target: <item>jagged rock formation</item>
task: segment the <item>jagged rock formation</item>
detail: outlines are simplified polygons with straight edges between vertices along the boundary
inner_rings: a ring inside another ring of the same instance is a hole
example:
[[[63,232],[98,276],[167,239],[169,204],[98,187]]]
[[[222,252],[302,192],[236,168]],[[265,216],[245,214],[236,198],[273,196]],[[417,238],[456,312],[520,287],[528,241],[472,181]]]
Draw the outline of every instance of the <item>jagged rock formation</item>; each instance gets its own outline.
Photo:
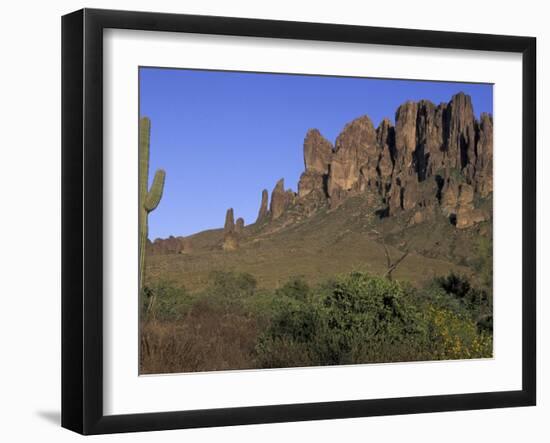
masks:
[[[493,165],[493,123],[492,116],[486,113],[482,113],[480,117],[480,121],[478,125],[478,137],[476,147],[476,153],[475,174],[476,178],[475,183],[476,187],[475,191],[484,198],[492,193],[493,185],[493,179],[492,175]]]
[[[409,212],[411,225],[433,217],[439,209],[458,229],[468,228],[489,218],[489,214],[476,207],[476,197],[487,198],[492,192],[493,123],[490,115],[482,114],[478,122],[475,117],[470,97],[459,92],[449,102],[436,105],[426,100],[406,102],[396,110],[395,125],[385,118],[376,129],[368,116],[362,116],[347,124],[337,138],[334,146],[315,129],[308,130],[304,142],[304,158],[305,170],[298,183],[298,195],[284,188],[284,181],[280,179],[272,193],[270,216],[275,221],[289,208],[298,205],[307,215],[324,205],[335,208],[351,195],[366,194],[384,217]],[[259,210],[267,218],[266,210]],[[262,198],[262,208],[266,204]]]
[[[272,192],[270,206],[270,211],[272,219],[276,219],[280,217],[284,212],[295,200],[295,195],[293,191],[284,189],[284,179],[282,178],[276,183],[275,187]]]
[[[336,140],[334,156],[330,168],[328,180],[328,195],[331,201],[331,206],[335,207],[345,198],[348,191],[361,191],[373,184],[377,173],[376,169],[379,158],[378,148],[376,140],[376,132],[369,116],[362,116],[347,124]]]
[[[320,193],[325,196],[326,190],[326,179],[333,156],[333,147],[331,143],[323,137],[317,129],[313,129],[308,131],[304,140],[304,161],[305,171],[301,176],[298,185],[298,196],[302,198],[312,193]]]
[[[233,208],[227,209],[223,232],[224,236],[222,248],[226,251],[232,251],[238,249],[238,235],[235,230],[234,213]]]
[[[267,189],[263,189],[262,194],[261,203],[256,223],[260,223],[265,220],[268,216],[268,200],[269,198]]]
[[[364,203],[382,218],[398,216],[410,225],[419,224],[438,216],[443,216],[458,229],[467,229],[491,218],[490,199],[493,189],[493,120],[491,115],[483,114],[476,120],[470,97],[458,92],[449,102],[436,105],[428,100],[408,101],[399,106],[395,114],[395,125],[386,117],[376,129],[367,115],[355,119],[345,126],[333,145],[316,129],[308,130],[303,142],[304,170],[299,180],[297,193],[285,188],[284,178],[277,182],[270,196],[264,188],[255,228],[245,231],[244,220],[239,217],[235,223],[233,209],[227,211],[223,234],[223,250],[230,251],[239,248],[239,243],[252,233],[257,233],[272,222],[271,232],[308,217],[320,210],[335,210],[350,197],[362,195]],[[192,249],[180,238],[170,238],[147,244],[150,253],[183,253]]]
[[[313,172],[321,174],[328,174],[329,166],[332,160],[333,151],[333,147],[331,143],[323,137],[317,129],[312,129],[308,131],[304,140],[304,163],[306,172]]]

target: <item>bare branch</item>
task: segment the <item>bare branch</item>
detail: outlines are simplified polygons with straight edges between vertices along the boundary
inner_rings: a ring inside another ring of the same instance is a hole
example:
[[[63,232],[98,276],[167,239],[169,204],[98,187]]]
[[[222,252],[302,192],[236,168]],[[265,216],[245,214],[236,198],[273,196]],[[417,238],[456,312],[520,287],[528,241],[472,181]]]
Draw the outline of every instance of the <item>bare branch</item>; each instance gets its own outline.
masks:
[[[371,231],[378,237],[383,246],[386,258],[387,265],[387,269],[384,276],[391,280],[392,276],[392,273],[404,259],[408,256],[409,252],[409,248],[407,243],[405,243],[406,248],[404,253],[394,263],[392,259],[384,238],[381,233],[373,229]]]
[[[387,262],[387,266],[388,268],[391,267],[392,263],[391,255],[390,255],[389,251],[385,242],[382,243],[383,245],[386,257]]]

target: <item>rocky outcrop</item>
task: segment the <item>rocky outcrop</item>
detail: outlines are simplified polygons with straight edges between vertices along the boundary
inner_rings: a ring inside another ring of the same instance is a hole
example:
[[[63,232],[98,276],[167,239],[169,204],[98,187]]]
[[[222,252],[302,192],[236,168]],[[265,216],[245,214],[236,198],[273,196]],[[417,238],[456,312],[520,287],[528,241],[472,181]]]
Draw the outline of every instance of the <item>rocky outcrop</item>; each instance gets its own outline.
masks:
[[[192,246],[191,242],[189,238],[181,237],[177,237],[171,236],[165,239],[155,239],[154,242],[148,241],[147,244],[147,253],[151,255],[179,254],[186,253],[190,253],[192,250]]]
[[[483,197],[486,197],[493,192],[493,177],[492,173],[493,165],[493,121],[490,115],[483,113],[477,126],[478,139],[476,147],[475,180],[475,191]]]
[[[280,217],[290,205],[294,202],[295,194],[290,190],[284,190],[284,179],[282,178],[276,183],[275,187],[272,192],[270,206],[270,211],[272,219],[274,220]]]
[[[312,129],[307,132],[303,146],[305,171],[301,176],[298,185],[298,197],[304,197],[310,194],[311,198],[326,198],[326,183],[333,154],[333,145],[321,135],[317,129]]]
[[[395,156],[395,129],[389,120],[390,119],[384,118],[377,129],[377,144],[379,147],[379,155],[377,169],[379,180],[379,190],[382,195],[385,195],[390,185],[394,166]]]
[[[244,224],[245,226],[244,219],[240,217],[236,220],[235,225],[235,233],[238,235],[242,234],[244,230]]]
[[[305,171],[322,175],[328,173],[332,158],[333,151],[333,147],[331,143],[323,137],[317,129],[312,129],[308,131],[304,140],[304,159]]]
[[[301,198],[313,193],[317,193],[322,196],[326,197],[326,192],[325,187],[326,179],[327,175],[311,171],[305,171],[301,176],[298,185],[298,196]]]
[[[475,150],[475,128],[476,124],[470,97],[462,93],[454,96],[447,108],[447,118],[448,136],[445,141],[449,167],[463,171],[464,175],[471,180],[473,177],[476,153]]]
[[[481,114],[480,119],[476,120],[470,96],[459,92],[447,103],[435,104],[427,100],[408,101],[399,106],[395,114],[395,125],[385,117],[376,129],[368,116],[362,116],[348,123],[336,139],[334,146],[315,129],[307,131],[303,146],[305,170],[298,181],[298,194],[284,188],[284,179],[279,180],[272,192],[269,212],[267,208],[267,190],[263,192],[258,221],[279,219],[290,209],[297,218],[308,216],[322,208],[334,209],[350,196],[365,194],[375,207],[376,213],[382,217],[406,214],[411,225],[419,224],[441,213],[459,229],[466,229],[490,218],[492,214],[475,205],[492,194],[493,120],[490,114]]]
[[[299,179],[297,196],[284,188],[284,182],[280,179],[272,193],[270,211],[271,219],[278,219],[289,207],[296,205],[306,216],[326,205],[335,208],[350,196],[365,193],[373,197],[371,201],[383,201],[378,213],[389,217],[403,212],[410,213],[410,223],[417,224],[434,216],[438,211],[448,217],[450,222],[458,228],[468,228],[491,216],[476,208],[474,197],[487,198],[492,192],[493,123],[491,115],[483,114],[476,120],[470,97],[460,92],[447,103],[435,104],[427,100],[405,102],[396,110],[394,126],[389,119],[383,119],[376,130],[368,116],[362,116],[347,124],[337,138],[334,147],[316,130],[308,130],[304,142],[304,158],[305,170]]]
[[[450,177],[444,185],[443,196],[441,203],[441,210],[458,229],[465,229],[485,220],[488,218],[488,214],[474,206],[475,190],[473,186],[454,177]]]
[[[380,149],[376,141],[377,136],[376,131],[369,117],[364,115],[347,124],[336,140],[334,153],[330,167],[327,190],[333,207],[337,206],[346,196],[351,191],[357,191],[375,182],[376,169],[378,165]]]
[[[238,249],[240,241],[244,234],[244,229],[245,225],[244,220],[241,216],[235,222],[234,217],[234,212],[233,208],[229,208],[226,213],[225,223],[223,230],[223,240],[222,249],[226,251],[232,251]]]
[[[233,208],[229,208],[226,212],[226,214],[224,226],[224,234],[230,232],[234,232],[235,227],[234,216],[234,212]]]
[[[234,218],[234,213],[233,208],[227,209],[223,232],[224,236],[222,248],[226,251],[230,251],[238,249],[238,235],[236,232]]]
[[[260,223],[266,220],[268,216],[269,211],[268,210],[268,192],[265,188],[262,192],[261,203],[256,223]]]

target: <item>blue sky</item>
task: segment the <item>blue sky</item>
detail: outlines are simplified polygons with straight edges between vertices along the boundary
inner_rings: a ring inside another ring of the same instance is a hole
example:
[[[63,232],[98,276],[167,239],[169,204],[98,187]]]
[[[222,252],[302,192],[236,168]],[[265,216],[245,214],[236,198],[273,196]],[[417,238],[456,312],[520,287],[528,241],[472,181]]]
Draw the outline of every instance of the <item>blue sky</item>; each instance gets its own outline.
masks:
[[[407,100],[429,99],[435,103],[446,102],[456,93],[461,91],[471,95],[475,114],[493,111],[493,90],[492,85],[443,82],[251,73],[154,68],[140,68],[140,115],[151,118],[150,183],[156,168],[166,169],[166,180],[163,198],[156,210],[149,215],[149,238],[187,235],[204,230],[223,226],[226,209],[233,206],[236,217],[243,217],[246,224],[254,222],[258,211],[262,189],[272,190],[278,178],[284,178],[286,187],[296,190],[299,177],[303,169],[303,139],[308,129],[317,128],[332,143],[347,122],[367,113],[376,126],[386,116],[393,121],[396,108]]]

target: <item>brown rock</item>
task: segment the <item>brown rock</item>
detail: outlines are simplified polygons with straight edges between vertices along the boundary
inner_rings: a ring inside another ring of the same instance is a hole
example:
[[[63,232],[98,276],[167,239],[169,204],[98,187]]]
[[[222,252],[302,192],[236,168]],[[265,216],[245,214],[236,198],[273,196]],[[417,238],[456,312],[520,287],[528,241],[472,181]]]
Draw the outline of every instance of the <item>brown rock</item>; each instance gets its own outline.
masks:
[[[456,217],[456,227],[459,229],[464,229],[469,228],[488,219],[487,216],[482,210],[475,208],[464,208],[460,207],[457,212]]]
[[[380,175],[377,166],[375,162],[368,162],[367,164],[363,165],[360,169],[359,185],[358,187],[359,191],[363,192],[368,189],[373,189],[378,190],[380,187]]]
[[[377,146],[377,135],[372,122],[368,116],[364,115],[347,124],[337,138],[335,146],[335,152],[356,150],[359,158],[365,159],[369,157],[369,153],[373,158],[378,151]]]
[[[460,185],[460,189],[456,214],[456,227],[459,229],[465,229],[473,226],[488,219],[487,214],[483,211],[474,207],[474,187],[468,184],[464,183]]]
[[[446,149],[448,156],[448,166],[461,170],[467,168],[468,178],[471,178],[471,169],[467,166],[475,164],[475,120],[470,96],[461,92],[452,97],[446,111],[448,137],[446,141]]]
[[[476,178],[475,182],[476,186],[476,190],[482,197],[486,197],[492,193],[493,187],[493,121],[491,116],[485,113],[480,115],[480,121],[478,127],[478,141],[476,149],[477,156],[475,170],[476,168]]]
[[[226,215],[224,227],[224,233],[230,232],[234,232],[235,227],[234,218],[234,213],[233,208],[231,208],[227,210]]]
[[[442,151],[444,132],[444,111],[447,105],[443,104],[436,107],[431,101],[423,100],[418,103],[417,110],[416,133],[416,147],[413,153],[413,158],[414,168],[419,181],[423,181],[432,176],[438,170],[444,167],[444,156]]]
[[[149,251],[152,255],[156,255],[177,254],[182,253],[184,249],[182,239],[183,238],[171,236],[165,239],[155,239],[155,241],[149,244]]]
[[[302,198],[316,191],[322,194],[321,196],[325,194],[324,188],[325,176],[314,171],[305,171],[301,176],[298,185],[298,196]]]
[[[364,171],[375,171],[378,163],[379,151],[377,144],[377,135],[373,125],[368,116],[363,116],[354,120],[350,123],[346,125],[336,141],[335,150],[330,167],[330,171],[328,181],[328,194],[331,198],[331,203],[341,200],[345,192],[353,189],[359,181],[361,172],[361,168],[367,166]],[[371,178],[376,177],[364,177],[367,181]],[[369,164],[374,167],[368,168]]]
[[[323,137],[317,129],[310,129],[307,133],[304,142],[304,156],[305,172],[314,172],[320,174],[328,174],[329,166],[332,157],[333,147],[331,143]]]
[[[267,218],[268,214],[268,192],[265,188],[262,192],[261,204],[256,222],[257,223],[259,223],[263,221]]]
[[[474,194],[474,190],[472,186],[466,183],[463,183],[459,185],[458,206],[466,208],[467,207],[473,207]]]
[[[270,206],[270,210],[272,219],[276,219],[280,217],[292,202],[294,197],[294,193],[291,190],[285,191],[284,186],[284,179],[282,178],[277,182],[275,187],[272,192]]]
[[[391,182],[391,177],[393,170],[395,151],[395,129],[388,119],[383,119],[377,130],[377,143],[380,148],[380,154],[378,164],[377,166],[381,181],[385,183]],[[385,188],[380,190],[385,194]]]
[[[410,210],[416,207],[420,199],[418,182],[415,175],[407,177],[402,186],[402,194],[401,198],[402,202],[402,209],[406,211]]]
[[[171,236],[165,239],[156,238],[154,242],[148,241],[147,246],[148,254],[155,255],[177,254],[188,253],[192,252],[192,245],[191,240],[187,237],[177,237]]]
[[[413,209],[416,205],[417,193],[418,174],[415,168],[414,159],[414,153],[417,145],[416,141],[417,135],[417,118],[418,104],[412,101],[408,101],[399,107],[396,113],[395,138],[393,177],[390,183],[390,189],[388,195],[388,207],[390,215],[400,211]]]
[[[455,178],[451,176],[444,179],[444,183],[441,190],[440,206],[442,211],[444,215],[448,216],[455,213],[458,202],[458,197],[459,189],[458,184]]]
[[[234,219],[234,213],[233,208],[229,208],[226,213],[226,217],[224,227],[224,238],[222,248],[226,251],[230,251],[238,249],[238,235],[236,231]]]
[[[334,147],[316,130],[309,130],[304,140],[304,158],[305,170],[300,177],[297,196],[292,191],[284,189],[284,183],[281,179],[273,190],[269,210],[267,190],[263,192],[258,221],[278,218],[292,205],[293,220],[298,220],[328,205],[333,209],[352,195],[365,194],[366,204],[375,206],[378,214],[385,216],[407,211],[412,224],[420,223],[440,211],[460,228],[469,227],[488,217],[474,206],[478,198],[488,197],[492,191],[493,119],[485,113],[476,121],[470,97],[459,92],[447,103],[435,104],[427,100],[404,102],[395,113],[395,126],[387,119],[382,120],[376,131],[368,116],[360,117],[347,124],[337,138]]]
[[[235,226],[235,233],[239,235],[240,234],[243,232],[245,223],[243,218],[239,217],[236,221]]]
[[[398,108],[395,118],[396,122],[395,129],[395,146],[396,150],[395,159],[395,168],[397,173],[403,173],[408,174],[412,168],[413,158],[413,153],[416,148],[416,127],[418,104],[409,100]]]

